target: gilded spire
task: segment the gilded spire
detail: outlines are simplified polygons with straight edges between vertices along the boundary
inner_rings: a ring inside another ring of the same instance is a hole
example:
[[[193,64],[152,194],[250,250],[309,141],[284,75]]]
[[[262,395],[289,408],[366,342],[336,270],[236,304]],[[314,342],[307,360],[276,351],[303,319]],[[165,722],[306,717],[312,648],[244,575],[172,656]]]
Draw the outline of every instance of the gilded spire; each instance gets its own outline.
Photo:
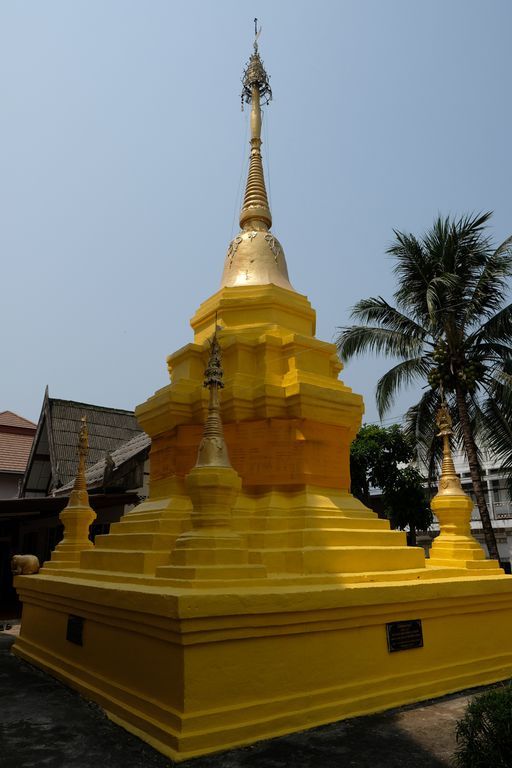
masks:
[[[221,351],[216,330],[210,342],[210,355],[205,372],[204,387],[209,389],[209,398],[208,415],[206,421],[202,440],[199,446],[196,467],[231,467],[226,445],[224,440],[222,423],[220,413],[218,390],[223,387],[223,373],[221,361]]]
[[[85,474],[86,470],[86,459],[88,451],[88,431],[86,417],[84,414],[81,419],[81,424],[78,443],[78,457],[79,455],[78,469],[73,489],[75,491],[86,491],[87,487]]]
[[[240,216],[240,225],[243,230],[262,230],[267,231],[271,227],[272,221],[266,190],[263,170],[261,150],[261,108],[260,103],[263,99],[267,105],[272,98],[272,92],[270,87],[269,80],[258,51],[258,38],[261,30],[255,29],[254,51],[244,72],[243,79],[243,88],[241,96],[243,109],[244,101],[251,104],[251,146],[249,170],[244,200]]]
[[[263,169],[261,149],[261,103],[268,103],[273,99],[268,77],[259,54],[258,41],[261,29],[255,31],[254,50],[243,74],[242,107],[246,103],[251,104],[251,118],[250,163],[243,204],[240,214],[240,223],[241,231],[230,243],[225,263],[221,286],[260,285],[272,284],[292,290],[283,249],[275,236],[269,232],[272,220],[266,189]]]
[[[438,437],[443,437],[443,456],[438,495],[465,495],[461,485],[459,477],[456,473],[450,446],[450,438],[453,433],[452,428],[452,421],[447,404],[444,400],[436,415],[436,422],[439,429]]]

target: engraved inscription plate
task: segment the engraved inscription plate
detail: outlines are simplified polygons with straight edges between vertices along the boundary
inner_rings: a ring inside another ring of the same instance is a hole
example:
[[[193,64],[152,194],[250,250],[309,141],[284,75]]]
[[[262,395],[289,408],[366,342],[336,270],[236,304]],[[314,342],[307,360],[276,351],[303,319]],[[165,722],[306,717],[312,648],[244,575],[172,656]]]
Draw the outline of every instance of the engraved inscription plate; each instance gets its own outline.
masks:
[[[386,626],[388,649],[389,653],[405,650],[423,647],[422,625],[420,618],[415,620],[401,621],[387,623]]]
[[[83,644],[83,629],[84,619],[81,617],[73,615],[69,615],[67,624],[66,639],[70,642],[82,646]]]

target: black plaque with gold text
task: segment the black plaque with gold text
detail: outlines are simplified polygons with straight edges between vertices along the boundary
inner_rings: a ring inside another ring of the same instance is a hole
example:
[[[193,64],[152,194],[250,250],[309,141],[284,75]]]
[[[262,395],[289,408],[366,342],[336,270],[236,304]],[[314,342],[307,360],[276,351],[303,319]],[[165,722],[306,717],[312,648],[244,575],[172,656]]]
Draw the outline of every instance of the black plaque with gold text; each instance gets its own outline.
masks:
[[[416,620],[399,621],[387,623],[386,626],[388,649],[389,653],[423,647],[423,642],[422,625],[420,619],[414,619]]]
[[[66,636],[67,641],[82,646],[83,644],[83,632],[84,618],[74,615],[69,615],[68,618]]]

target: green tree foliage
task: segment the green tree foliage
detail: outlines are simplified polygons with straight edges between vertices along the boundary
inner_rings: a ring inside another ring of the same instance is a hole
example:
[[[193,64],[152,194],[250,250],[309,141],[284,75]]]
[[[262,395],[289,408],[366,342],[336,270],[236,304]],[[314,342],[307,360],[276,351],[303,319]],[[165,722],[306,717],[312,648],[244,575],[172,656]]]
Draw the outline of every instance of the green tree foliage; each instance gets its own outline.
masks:
[[[457,724],[456,735],[458,745],[455,756],[454,763],[457,768],[510,768],[512,761],[512,686],[510,685],[488,691],[478,696],[469,703],[464,716]]]
[[[360,324],[341,328],[337,343],[341,359],[345,361],[359,354],[378,353],[394,358],[396,364],[378,381],[376,395],[378,408],[381,416],[391,407],[400,388],[416,383],[425,389],[421,399],[406,414],[405,431],[415,442],[419,459],[428,463],[433,471],[437,444],[435,415],[444,394],[450,407],[455,431],[455,441],[464,448],[468,461],[474,491],[490,556],[497,559],[498,553],[481,478],[479,445],[491,448],[507,470],[512,470],[512,304],[506,304],[512,272],[512,237],[496,248],[485,232],[491,213],[456,219],[439,217],[422,237],[395,231],[395,241],[387,251],[395,260],[394,271],[399,285],[394,295],[395,307],[381,297],[363,299],[354,306],[352,315]]]
[[[413,448],[398,425],[385,428],[374,425],[367,425],[362,427],[351,446],[350,460],[352,493],[364,503],[368,505],[370,501],[370,486],[381,488],[385,513],[394,528],[410,528],[410,540],[414,545],[416,530],[425,530],[432,524],[432,514],[429,506],[427,494],[423,487],[421,475],[409,464],[414,455]]]

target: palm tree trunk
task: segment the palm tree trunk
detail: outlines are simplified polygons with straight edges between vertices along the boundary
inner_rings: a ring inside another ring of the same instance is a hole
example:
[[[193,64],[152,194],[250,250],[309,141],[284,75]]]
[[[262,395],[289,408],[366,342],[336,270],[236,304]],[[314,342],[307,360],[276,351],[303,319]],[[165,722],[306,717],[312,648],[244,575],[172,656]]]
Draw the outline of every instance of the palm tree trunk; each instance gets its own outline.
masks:
[[[463,434],[464,445],[469,465],[470,473],[477,504],[481,519],[484,536],[490,558],[499,561],[499,554],[495,535],[491,521],[484,492],[477,450],[472,432],[464,393],[461,388],[457,383],[456,388],[456,399],[458,412]]]

